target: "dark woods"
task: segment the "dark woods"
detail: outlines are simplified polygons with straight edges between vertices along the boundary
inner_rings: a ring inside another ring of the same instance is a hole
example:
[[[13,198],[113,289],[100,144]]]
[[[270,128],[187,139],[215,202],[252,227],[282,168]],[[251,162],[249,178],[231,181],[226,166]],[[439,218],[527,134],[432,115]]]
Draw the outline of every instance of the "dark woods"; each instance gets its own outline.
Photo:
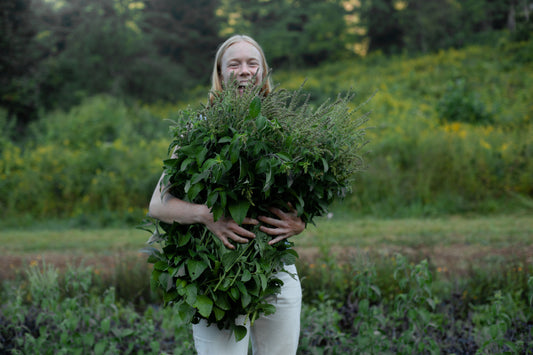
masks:
[[[531,32],[531,14],[533,2],[528,0],[470,0],[460,1],[438,0],[336,0],[326,1],[304,0],[149,0],[96,0],[88,2],[81,0],[8,0],[0,2],[0,104],[9,119],[14,119],[20,130],[44,112],[54,109],[67,109],[89,96],[102,93],[143,102],[172,102],[185,99],[192,88],[208,84],[211,62],[218,43],[232,33],[246,33],[255,37],[263,46],[274,69],[309,67],[328,61],[343,59],[378,51],[388,54],[404,53],[413,54],[497,39],[497,31],[508,29],[517,40],[527,39]]]

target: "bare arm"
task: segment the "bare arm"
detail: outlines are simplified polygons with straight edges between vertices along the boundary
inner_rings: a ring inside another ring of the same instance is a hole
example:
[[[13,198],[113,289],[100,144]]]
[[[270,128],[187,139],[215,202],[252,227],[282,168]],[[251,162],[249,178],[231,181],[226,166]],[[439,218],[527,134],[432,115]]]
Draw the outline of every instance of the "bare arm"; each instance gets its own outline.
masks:
[[[224,217],[215,222],[212,213],[206,205],[196,204],[184,201],[172,195],[168,192],[162,195],[162,182],[164,175],[162,175],[153,193],[149,206],[149,210],[148,214],[152,217],[166,223],[171,223],[176,222],[182,224],[192,224],[199,223],[203,224],[221,240],[225,246],[231,249],[236,248],[231,244],[230,240],[240,243],[244,243],[248,242],[248,238],[252,239],[256,236],[253,233],[238,225],[233,219]],[[243,224],[249,224],[254,225],[259,224],[257,220],[249,218],[245,218]]]

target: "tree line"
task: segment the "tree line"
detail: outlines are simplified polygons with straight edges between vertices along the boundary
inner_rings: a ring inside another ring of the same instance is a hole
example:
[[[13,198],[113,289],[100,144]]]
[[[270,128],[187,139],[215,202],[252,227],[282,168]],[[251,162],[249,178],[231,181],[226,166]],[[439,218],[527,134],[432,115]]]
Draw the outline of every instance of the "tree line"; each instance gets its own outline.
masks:
[[[193,87],[207,85],[216,46],[228,36],[235,33],[249,33],[262,44],[274,69],[308,67],[378,51],[388,55],[400,53],[417,54],[494,39],[493,33],[508,29],[517,40],[526,39],[532,34],[531,15],[533,0],[328,0],[109,0],[5,0],[0,3],[0,105],[9,119],[15,120],[20,128],[37,118],[41,112],[72,107],[88,96],[100,93],[146,102],[174,102],[185,97]]]

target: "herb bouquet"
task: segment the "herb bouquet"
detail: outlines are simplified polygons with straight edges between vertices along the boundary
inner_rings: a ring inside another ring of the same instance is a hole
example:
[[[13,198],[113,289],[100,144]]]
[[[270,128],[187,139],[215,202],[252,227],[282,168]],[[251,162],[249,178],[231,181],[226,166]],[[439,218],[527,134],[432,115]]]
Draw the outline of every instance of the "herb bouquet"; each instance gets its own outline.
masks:
[[[185,110],[178,112],[172,130],[174,138],[169,148],[172,158],[164,161],[164,192],[193,203],[206,204],[211,210],[215,220],[229,215],[240,225],[244,218],[269,214],[268,207],[275,206],[285,210],[290,202],[304,222],[313,222],[314,217],[324,215],[334,198],[344,196],[350,188],[354,173],[364,167],[359,153],[365,142],[363,124],[367,117],[354,117],[356,112],[348,106],[354,95],[339,96],[336,100],[312,109],[301,90],[292,92],[278,89],[265,96],[256,88],[252,88],[239,95],[234,88],[227,88],[216,94],[212,103],[197,110]],[[275,307],[266,299],[279,293],[282,283],[276,275],[284,270],[284,265],[293,264],[299,255],[290,247],[294,244],[287,241],[269,245],[270,236],[253,227],[256,238],[245,244],[236,244],[234,250],[229,249],[203,225],[167,224],[153,221],[155,228],[150,242],[160,242],[162,249],[149,248],[149,262],[154,264],[151,280],[152,287],[162,290],[165,303],[174,303],[183,319],[195,323],[202,319],[221,328],[232,329],[238,341],[246,335],[246,328],[235,319],[244,315],[252,324],[258,315],[275,313]]]

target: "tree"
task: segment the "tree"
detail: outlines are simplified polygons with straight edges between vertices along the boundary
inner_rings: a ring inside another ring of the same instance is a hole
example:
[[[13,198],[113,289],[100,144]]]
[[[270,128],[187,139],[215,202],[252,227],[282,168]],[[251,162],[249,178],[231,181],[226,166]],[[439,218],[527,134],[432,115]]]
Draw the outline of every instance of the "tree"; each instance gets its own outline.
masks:
[[[219,21],[215,14],[219,1],[212,0],[177,1],[173,0],[152,0],[144,2],[143,19],[141,26],[143,30],[149,37],[160,55],[169,58],[186,69],[187,77],[181,79],[189,82],[189,86],[199,82],[203,83],[208,81],[210,70],[217,46],[221,42],[218,34],[219,26]]]
[[[222,31],[227,34],[240,33],[250,34],[262,45],[271,63],[275,67],[283,66],[316,65],[326,60],[337,58],[347,53],[348,36],[344,16],[346,12],[340,0],[323,1],[303,0],[249,0],[245,2],[234,0],[224,0],[220,9],[223,19]]]
[[[33,40],[37,30],[34,25],[34,16],[30,8],[30,0],[0,1],[0,106],[6,108],[10,118],[18,118],[19,125],[23,125],[36,116],[37,108],[37,93],[33,74],[36,69],[38,54]]]
[[[368,51],[373,51],[380,50],[387,54],[400,52],[404,45],[404,28],[400,22],[399,15],[399,11],[395,7],[396,0],[361,0],[360,15],[362,26],[366,28],[366,36],[369,40]]]

